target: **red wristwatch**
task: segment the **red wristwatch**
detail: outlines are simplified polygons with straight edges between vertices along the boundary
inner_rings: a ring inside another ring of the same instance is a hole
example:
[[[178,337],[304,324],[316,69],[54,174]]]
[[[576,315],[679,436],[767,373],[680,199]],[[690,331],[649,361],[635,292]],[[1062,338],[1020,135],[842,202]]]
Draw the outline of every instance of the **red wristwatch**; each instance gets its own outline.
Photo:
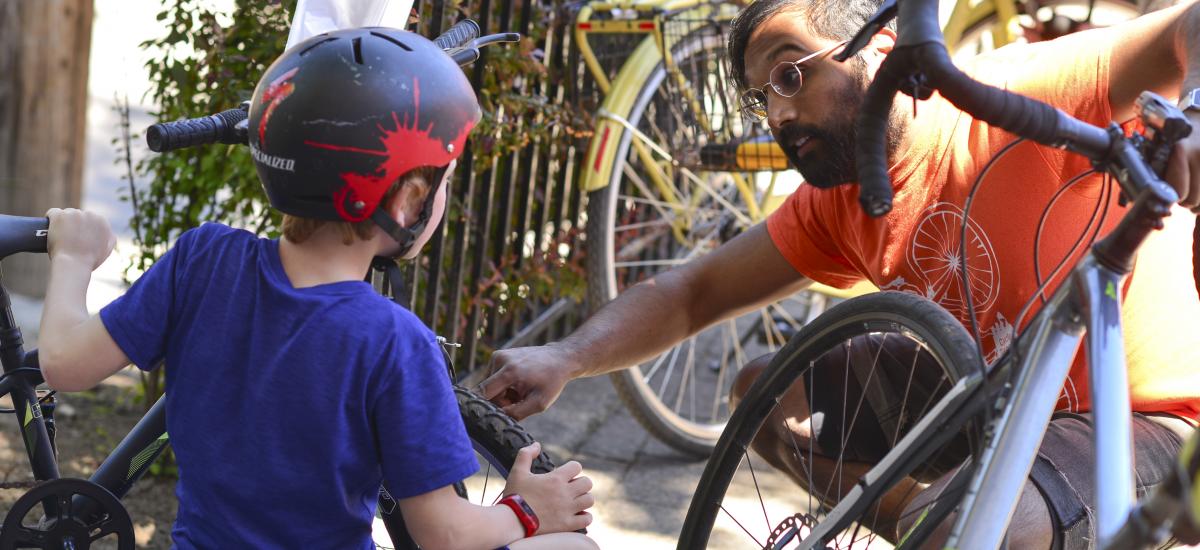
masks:
[[[507,506],[514,512],[525,530],[525,537],[531,537],[537,532],[540,526],[539,520],[536,514],[533,510],[519,494],[513,494],[500,499],[499,504]]]

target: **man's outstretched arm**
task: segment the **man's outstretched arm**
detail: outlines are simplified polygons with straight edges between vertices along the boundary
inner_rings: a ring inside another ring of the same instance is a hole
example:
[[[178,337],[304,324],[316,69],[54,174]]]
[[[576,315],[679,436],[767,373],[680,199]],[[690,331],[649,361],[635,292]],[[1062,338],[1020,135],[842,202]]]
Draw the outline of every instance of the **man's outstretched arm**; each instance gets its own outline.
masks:
[[[544,346],[499,351],[493,355],[490,368],[492,375],[481,384],[481,393],[504,408],[507,413],[519,419],[544,410],[557,399],[566,383],[571,379],[608,373],[642,362],[717,321],[745,312],[803,289],[811,283],[791,266],[774,245],[764,224],[759,224],[711,253],[685,265],[658,275],[627,290],[595,314],[573,333],[561,341]]]
[[[1190,0],[1141,17],[1116,28],[1123,34],[1111,54],[1109,76],[1109,98],[1114,118],[1120,122],[1134,116],[1134,101],[1143,90],[1150,90],[1171,98],[1200,88],[1200,1]],[[1194,129],[1190,137],[1178,144],[1171,157],[1166,179],[1180,194],[1180,203],[1194,210],[1200,206],[1200,111],[1190,109],[1187,113]]]

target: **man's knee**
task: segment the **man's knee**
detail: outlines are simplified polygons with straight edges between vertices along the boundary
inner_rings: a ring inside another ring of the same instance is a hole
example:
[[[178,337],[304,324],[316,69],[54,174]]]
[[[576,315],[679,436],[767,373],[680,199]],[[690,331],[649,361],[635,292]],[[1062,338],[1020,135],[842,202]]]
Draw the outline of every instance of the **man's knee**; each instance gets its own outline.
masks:
[[[737,404],[748,391],[760,374],[769,364],[774,354],[772,353],[763,355],[750,361],[739,370],[735,377],[731,388],[730,403],[730,409],[734,408]]]

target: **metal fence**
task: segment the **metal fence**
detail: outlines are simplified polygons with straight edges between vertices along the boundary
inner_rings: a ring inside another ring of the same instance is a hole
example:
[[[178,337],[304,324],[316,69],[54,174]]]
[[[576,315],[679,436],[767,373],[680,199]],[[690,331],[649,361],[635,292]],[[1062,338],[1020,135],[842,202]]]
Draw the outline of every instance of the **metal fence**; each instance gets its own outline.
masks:
[[[574,134],[556,126],[534,137],[525,145],[479,167],[480,148],[503,131],[521,132],[521,126],[545,123],[535,115],[514,119],[492,135],[474,134],[452,184],[450,206],[446,220],[419,261],[406,268],[403,301],[437,333],[461,345],[454,358],[460,377],[484,367],[491,350],[560,338],[583,317],[584,305],[563,281],[582,281],[583,257],[582,227],[586,220],[583,192],[574,183],[587,146],[588,134]],[[475,5],[439,0],[417,0],[420,17],[418,32],[431,37],[465,15],[477,21],[483,34],[514,31],[524,35],[523,58],[542,64],[539,70],[505,85],[503,92],[536,100],[586,117],[601,99],[581,62],[570,31],[578,4],[538,0],[479,0]],[[483,91],[489,59],[499,55],[493,46],[467,71],[478,93]],[[513,274],[536,273],[541,284],[525,289],[519,281],[504,280]]]

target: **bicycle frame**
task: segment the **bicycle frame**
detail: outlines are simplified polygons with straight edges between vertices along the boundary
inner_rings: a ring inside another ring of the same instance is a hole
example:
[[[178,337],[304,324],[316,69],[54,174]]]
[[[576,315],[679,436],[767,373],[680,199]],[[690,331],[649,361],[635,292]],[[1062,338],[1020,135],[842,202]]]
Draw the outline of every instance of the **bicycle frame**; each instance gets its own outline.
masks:
[[[1000,545],[1036,456],[1081,339],[1085,342],[1095,435],[1097,503],[1093,526],[1102,545],[1121,527],[1134,504],[1130,402],[1121,329],[1119,291],[1126,275],[1100,264],[1091,253],[1075,269],[1031,323],[1017,345],[1011,395],[993,425],[994,430],[982,454],[947,546],[967,548],[992,548]],[[1042,430],[1031,430],[1028,426],[1042,426]]]
[[[88,480],[106,489],[119,499],[123,497],[167,446],[168,438],[166,431],[165,398],[160,398],[119,443]],[[34,387],[43,381],[39,375],[32,374],[27,376],[11,375],[0,382],[0,395],[11,395],[35,481],[59,479],[60,473],[48,426],[53,416],[44,413]],[[0,284],[0,359],[5,373],[11,373],[19,367],[37,367],[37,351],[24,352],[20,329],[14,323],[8,291]]]

